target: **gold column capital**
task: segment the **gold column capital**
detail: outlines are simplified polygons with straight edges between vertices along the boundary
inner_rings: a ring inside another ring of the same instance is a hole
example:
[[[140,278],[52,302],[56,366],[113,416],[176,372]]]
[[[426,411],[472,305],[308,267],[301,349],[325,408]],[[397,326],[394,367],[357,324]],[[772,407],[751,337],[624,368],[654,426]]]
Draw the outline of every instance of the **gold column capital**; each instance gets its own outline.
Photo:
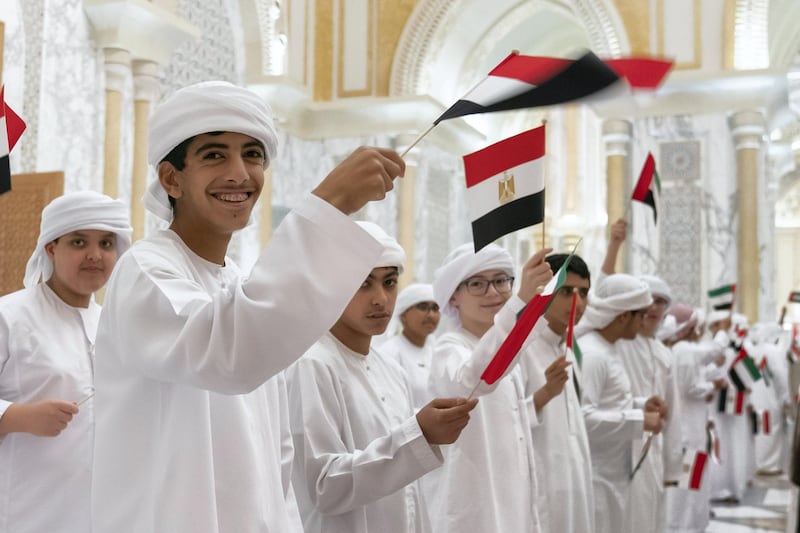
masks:
[[[729,118],[729,127],[731,130],[735,145],[736,150],[747,148],[759,149],[763,143],[766,130],[766,121],[763,113],[755,110],[743,110],[732,114]]]
[[[105,81],[106,90],[109,91],[123,92],[127,78],[131,68],[131,56],[129,51],[121,48],[108,47],[103,49]]]
[[[158,76],[159,70],[159,66],[157,62],[146,60],[134,60],[132,63],[132,70],[134,90],[134,101],[146,101],[151,103],[157,99],[160,93],[160,82]]]
[[[606,152],[607,156],[617,155],[628,156],[632,139],[633,127],[631,122],[623,119],[609,119],[602,122],[602,137],[605,144]]]

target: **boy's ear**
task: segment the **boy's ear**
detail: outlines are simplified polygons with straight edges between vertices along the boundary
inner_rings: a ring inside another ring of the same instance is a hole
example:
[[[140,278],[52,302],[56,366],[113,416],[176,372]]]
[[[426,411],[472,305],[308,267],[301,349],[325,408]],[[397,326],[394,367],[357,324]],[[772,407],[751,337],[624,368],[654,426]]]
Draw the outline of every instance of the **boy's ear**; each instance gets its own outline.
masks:
[[[178,175],[179,171],[168,161],[162,161],[158,167],[158,178],[162,186],[170,197],[177,199],[182,196],[182,189]]]

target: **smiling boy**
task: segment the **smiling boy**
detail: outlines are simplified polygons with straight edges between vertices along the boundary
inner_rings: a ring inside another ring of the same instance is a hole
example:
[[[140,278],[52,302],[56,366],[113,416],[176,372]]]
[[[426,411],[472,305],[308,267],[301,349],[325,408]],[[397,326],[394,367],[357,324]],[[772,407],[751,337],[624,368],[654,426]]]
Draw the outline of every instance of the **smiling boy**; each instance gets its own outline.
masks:
[[[244,227],[264,185],[264,171],[277,154],[277,139],[269,106],[253,92],[224,82],[205,82],[179,90],[155,110],[151,122],[149,160],[159,174],[145,197],[146,208],[171,226],[135,244],[109,283],[97,344],[97,421],[93,501],[94,533],[154,532],[187,533],[298,531],[302,529],[290,480],[292,453],[285,382],[280,374],[334,323],[381,253],[380,245],[346,216],[370,201],[383,198],[405,166],[397,154],[389,149],[360,148],[341,163],[283,221],[245,279],[225,252],[234,231]]]

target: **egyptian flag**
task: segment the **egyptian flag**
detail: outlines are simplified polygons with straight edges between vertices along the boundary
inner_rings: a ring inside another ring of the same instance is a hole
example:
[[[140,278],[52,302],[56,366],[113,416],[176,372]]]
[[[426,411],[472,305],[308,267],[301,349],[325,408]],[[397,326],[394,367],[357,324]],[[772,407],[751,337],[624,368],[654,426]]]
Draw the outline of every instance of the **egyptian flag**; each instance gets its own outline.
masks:
[[[562,266],[540,294],[535,295],[520,313],[514,326],[498,350],[481,375],[481,380],[491,385],[502,377],[520,350],[538,320],[548,308],[553,296],[566,280],[567,267],[571,260],[574,251],[567,258]]]
[[[582,353],[577,342],[574,338],[574,329],[576,310],[577,299],[578,295],[576,291],[573,291],[566,341],[566,347],[569,356],[570,352],[580,368],[582,365]]]
[[[516,230],[542,222],[544,218],[545,197],[544,180],[545,125],[504,140],[463,157],[467,189],[467,203],[471,221],[475,252],[495,240]]]
[[[734,360],[730,368],[728,373],[731,380],[739,392],[748,389],[752,389],[753,384],[762,377],[757,365],[744,349],[740,349],[738,356]]]
[[[6,105],[4,98],[4,87],[0,87],[0,195],[11,190],[11,177],[9,155],[10,151],[15,145],[25,128],[25,123],[11,108]]]
[[[577,60],[558,58],[521,55],[514,51],[489,72],[488,76],[442,114],[434,123],[466,115],[561,104],[588,96],[613,85],[621,79],[619,75],[594,54],[589,51]]]
[[[632,200],[639,201],[652,208],[654,223],[657,223],[657,207],[661,191],[660,179],[656,170],[654,158],[649,151],[641,171],[632,195]]]
[[[750,414],[752,431],[754,435],[768,435],[771,433],[770,416],[768,409],[760,413],[753,411]]]
[[[650,89],[656,89],[663,81],[673,65],[673,61],[664,59],[659,59],[648,57],[626,57],[628,58],[610,59],[605,59],[604,62],[615,71],[618,75],[626,80],[629,86],[633,88]]]
[[[682,470],[678,480],[678,487],[689,490],[700,490],[702,483],[703,476],[708,459],[708,453],[699,450],[687,449],[683,453]]]
[[[742,415],[744,411],[744,399],[745,393],[728,387],[718,390],[717,411],[721,413],[735,415]]]
[[[734,297],[735,299],[736,284],[731,284],[729,285],[725,285],[712,289],[707,292],[709,303],[714,310],[731,310],[733,307]]]

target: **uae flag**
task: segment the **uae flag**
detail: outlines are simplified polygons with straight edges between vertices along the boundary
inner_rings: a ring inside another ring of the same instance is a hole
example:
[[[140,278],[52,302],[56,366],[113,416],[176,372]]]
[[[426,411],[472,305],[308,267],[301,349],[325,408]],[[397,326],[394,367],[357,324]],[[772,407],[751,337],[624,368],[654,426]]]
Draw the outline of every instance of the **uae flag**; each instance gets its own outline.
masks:
[[[467,189],[467,202],[472,228],[474,247],[476,252],[488,244],[508,233],[542,222],[544,218],[545,193],[544,180],[545,126],[541,126],[504,140],[463,157]]]
[[[729,371],[729,376],[738,391],[744,391],[748,389],[752,389],[753,384],[762,377],[757,365],[744,349],[741,349],[733,362]]]
[[[9,155],[10,151],[15,145],[25,128],[25,123],[11,108],[6,105],[4,97],[4,86],[0,90],[0,194],[7,192],[11,189],[11,177]]]
[[[744,411],[744,405],[745,393],[728,387],[718,390],[717,411],[721,413],[735,415],[742,415]]]
[[[466,115],[527,108],[559,104],[583,98],[611,86],[620,80],[620,76],[592,52],[587,52],[577,60],[561,58],[527,56],[513,52],[489,72],[488,76],[442,114],[434,123]]]
[[[771,433],[770,418],[769,410],[765,410],[759,413],[755,411],[750,413],[752,431],[754,435],[768,435]]]
[[[566,341],[567,357],[568,361],[574,359],[577,363],[579,368],[582,366],[582,353],[577,342],[574,338],[574,328],[576,311],[577,299],[578,295],[576,291],[573,291],[572,296],[572,300],[568,327]]]
[[[731,310],[733,307],[734,297],[735,299],[736,284],[730,284],[721,286],[708,291],[707,293],[710,306],[715,310]]]
[[[652,154],[648,152],[645,162],[642,168],[631,198],[635,201],[643,203],[651,208],[653,212],[654,223],[657,223],[658,204],[661,191],[660,179],[655,167],[655,162]]]
[[[527,305],[520,313],[516,323],[491,360],[481,375],[481,380],[490,385],[494,383],[503,376],[521,349],[525,341],[538,320],[546,311],[556,291],[565,283],[567,267],[571,260],[574,251],[567,258],[562,266],[540,294],[535,295]]]
[[[791,291],[789,296],[789,300],[787,300],[791,303],[800,303],[800,291]]]
[[[708,459],[708,452],[691,449],[686,449],[683,454],[682,471],[678,481],[678,487],[689,490],[697,490],[701,489],[703,476]]]

